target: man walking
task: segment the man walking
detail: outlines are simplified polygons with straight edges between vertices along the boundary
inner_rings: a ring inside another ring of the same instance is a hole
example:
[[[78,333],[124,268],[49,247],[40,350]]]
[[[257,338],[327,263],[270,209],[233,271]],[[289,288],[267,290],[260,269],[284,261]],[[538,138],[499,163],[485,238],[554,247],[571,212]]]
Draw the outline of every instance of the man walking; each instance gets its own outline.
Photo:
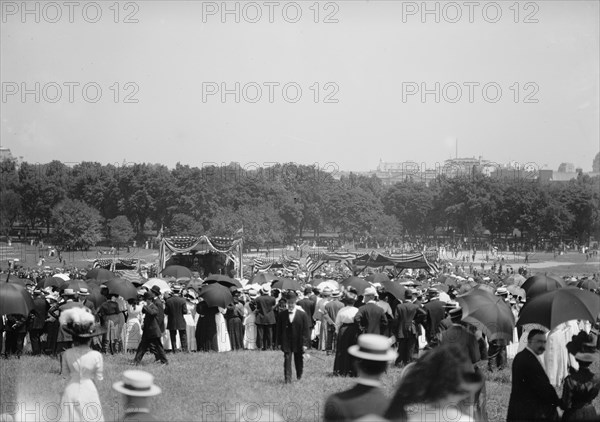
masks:
[[[516,355],[512,367],[512,385],[507,414],[507,421],[556,421],[558,417],[557,407],[560,406],[560,401],[554,388],[550,383],[549,379],[539,360],[539,356],[545,352],[546,336],[542,330],[532,329],[527,336],[527,347]]]
[[[134,364],[138,365],[141,364],[143,357],[151,346],[156,359],[161,361],[164,364],[168,364],[168,362],[161,340],[162,333],[158,319],[162,313],[156,303],[154,292],[149,291],[144,294],[145,303],[142,310],[145,315],[143,325],[142,337],[134,359]]]
[[[283,296],[286,301],[287,312],[281,312],[278,316],[278,338],[280,339],[281,349],[284,353],[284,377],[286,383],[291,383],[292,377],[292,372],[291,363],[293,357],[297,379],[300,380],[303,373],[303,358],[304,352],[308,347],[310,340],[310,323],[309,318],[302,308],[296,305],[297,299],[296,292],[290,291]]]

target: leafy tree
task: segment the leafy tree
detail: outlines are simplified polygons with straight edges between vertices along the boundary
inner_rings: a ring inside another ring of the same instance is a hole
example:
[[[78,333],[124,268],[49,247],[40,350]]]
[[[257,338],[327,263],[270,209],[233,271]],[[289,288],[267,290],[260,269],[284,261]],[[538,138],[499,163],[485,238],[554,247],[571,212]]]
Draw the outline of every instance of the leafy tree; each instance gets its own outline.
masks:
[[[188,215],[179,213],[173,215],[170,221],[169,228],[168,232],[172,235],[181,235],[200,236],[206,233],[205,232],[203,225],[192,217]]]
[[[51,223],[54,228],[53,236],[56,242],[64,245],[68,247],[82,247],[86,248],[94,245],[101,240],[101,227],[100,222],[101,218],[99,212],[95,209],[78,200],[65,199],[52,210],[51,217]]]
[[[120,215],[109,221],[107,226],[108,232],[108,238],[113,242],[117,244],[123,244],[128,242],[133,239],[135,233],[131,224],[125,215]]]
[[[19,195],[12,190],[1,190],[0,193],[0,215],[0,232],[7,236],[8,236],[13,225],[22,213],[21,203],[21,199]]]
[[[433,189],[428,188],[425,184],[408,181],[407,182],[397,183],[387,189],[382,199],[384,210],[387,214],[394,215],[405,229],[408,234],[412,236],[420,234],[427,233],[432,227],[430,214],[433,208]]]

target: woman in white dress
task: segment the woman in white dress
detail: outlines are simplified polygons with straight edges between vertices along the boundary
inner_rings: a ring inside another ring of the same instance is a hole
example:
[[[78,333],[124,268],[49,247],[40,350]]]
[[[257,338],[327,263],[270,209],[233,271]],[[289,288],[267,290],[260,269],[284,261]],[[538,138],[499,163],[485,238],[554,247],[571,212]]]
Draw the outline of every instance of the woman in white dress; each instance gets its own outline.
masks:
[[[219,307],[217,312],[215,316],[215,320],[217,329],[217,338],[218,352],[224,352],[231,351],[231,346],[226,322],[224,316],[226,309]]]
[[[142,315],[143,304],[136,300],[129,300],[127,306],[128,319],[126,325],[126,330],[124,330],[124,351],[127,351],[131,350],[136,351],[140,343],[142,332],[142,325],[143,313]]]
[[[74,347],[65,350],[61,363],[61,374],[71,377],[62,395],[60,407],[61,413],[61,421],[104,421],[102,407],[97,389],[93,381],[103,381],[103,358],[100,352],[90,349],[89,344],[92,337],[103,334],[96,329],[94,316],[88,308],[78,307],[62,311],[59,320],[64,329],[72,335]]]
[[[195,334],[197,321],[199,317],[196,311],[196,306],[198,302],[195,291],[193,289],[189,289],[185,294],[187,312],[184,316],[186,323],[187,340],[188,346],[188,351],[197,351],[197,344]]]
[[[244,349],[251,350],[256,350],[257,329],[255,322],[255,312],[254,300],[258,297],[258,293],[255,289],[250,289],[248,293],[248,299],[244,306],[244,336],[243,343]]]

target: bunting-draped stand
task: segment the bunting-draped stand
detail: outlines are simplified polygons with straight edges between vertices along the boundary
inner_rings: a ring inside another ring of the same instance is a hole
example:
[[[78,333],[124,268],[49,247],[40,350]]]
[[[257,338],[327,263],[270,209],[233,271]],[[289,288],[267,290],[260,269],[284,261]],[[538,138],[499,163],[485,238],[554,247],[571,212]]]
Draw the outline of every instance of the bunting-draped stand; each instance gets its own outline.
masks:
[[[159,272],[164,269],[168,260],[175,255],[195,252],[200,254],[204,254],[210,252],[215,252],[225,255],[227,262],[232,261],[235,269],[239,272],[242,270],[239,267],[241,261],[242,247],[242,238],[211,237],[203,236],[198,237],[188,236],[163,237],[160,244],[159,257]]]

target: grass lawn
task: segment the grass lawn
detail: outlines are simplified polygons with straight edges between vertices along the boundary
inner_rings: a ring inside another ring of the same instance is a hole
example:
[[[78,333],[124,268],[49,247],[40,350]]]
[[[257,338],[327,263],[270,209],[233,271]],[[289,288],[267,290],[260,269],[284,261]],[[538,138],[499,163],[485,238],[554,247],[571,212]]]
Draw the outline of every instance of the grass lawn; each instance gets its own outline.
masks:
[[[270,408],[276,411],[288,421],[321,421],[326,396],[349,387],[353,384],[353,379],[328,376],[333,366],[333,357],[326,356],[321,352],[312,352],[305,365],[305,374],[302,380],[286,385],[283,381],[283,354],[279,352],[242,351],[225,353],[198,353],[169,355],[170,363],[167,367],[155,364],[152,356],[146,355],[142,369],[152,373],[163,392],[152,400],[152,408],[159,421],[233,421],[235,412],[241,412],[252,420],[253,411],[267,412]],[[48,357],[25,356],[19,360],[0,360],[0,413],[14,413],[15,420],[27,414],[30,420],[55,420],[61,392],[67,382],[58,373],[59,366],[58,361]],[[112,390],[112,384],[120,380],[122,371],[133,368],[129,365],[133,355],[107,355],[105,359],[104,381],[97,383],[106,421],[118,420],[123,411],[120,394]],[[510,392],[510,369],[487,375],[487,404],[490,421],[504,421]],[[383,379],[386,390],[391,397],[400,374],[400,369],[391,368]],[[596,407],[600,412],[600,399],[595,400]],[[600,368],[597,363],[593,370],[598,372]]]

